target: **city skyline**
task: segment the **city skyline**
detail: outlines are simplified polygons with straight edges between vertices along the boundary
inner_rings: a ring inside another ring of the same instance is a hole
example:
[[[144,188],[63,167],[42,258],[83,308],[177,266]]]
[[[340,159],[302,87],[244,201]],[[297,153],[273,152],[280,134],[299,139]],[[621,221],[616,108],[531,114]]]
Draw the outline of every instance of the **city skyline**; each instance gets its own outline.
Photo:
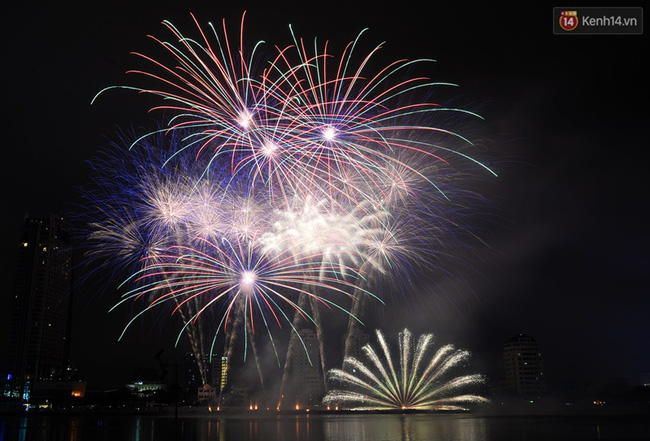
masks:
[[[388,306],[373,305],[371,311],[375,316],[367,331],[380,328],[389,335],[406,326],[418,333],[433,332],[439,339],[469,349],[479,370],[493,366],[504,340],[521,332],[535,336],[542,346],[546,370],[553,381],[579,379],[579,375],[629,378],[650,370],[648,355],[642,350],[649,325],[642,320],[648,309],[648,296],[643,294],[646,279],[644,189],[642,164],[634,156],[644,143],[641,132],[644,117],[636,97],[641,96],[643,69],[634,52],[645,46],[645,36],[602,41],[551,35],[550,9],[526,6],[517,13],[532,18],[514,28],[530,41],[511,42],[507,33],[485,36],[484,32],[515,19],[516,13],[485,7],[481,19],[450,7],[433,19],[431,28],[416,26],[419,36],[407,37],[407,26],[356,11],[350,18],[337,20],[337,33],[328,29],[335,16],[327,14],[315,22],[313,31],[295,12],[284,20],[280,11],[271,25],[261,18],[269,11],[247,7],[253,36],[285,35],[289,21],[324,39],[336,40],[338,31],[345,33],[345,41],[367,25],[375,42],[387,40],[386,51],[392,55],[404,50],[410,58],[429,57],[438,59],[432,75],[461,84],[450,99],[474,107],[486,120],[471,127],[470,134],[488,154],[501,177],[485,183],[486,217],[478,217],[477,234],[486,244],[463,256],[448,278],[418,281],[413,302],[404,302],[397,295]],[[68,212],[78,196],[74,187],[86,185],[89,172],[84,164],[112,135],[114,124],[147,123],[137,97],[121,95],[90,106],[90,98],[101,89],[121,81],[123,71],[130,67],[128,52],[144,46],[145,34],[157,34],[162,18],[188,23],[189,12],[162,8],[154,13],[136,9],[120,33],[109,28],[121,18],[117,9],[108,11],[106,24],[96,29],[68,11],[52,11],[36,17],[26,41],[35,43],[52,31],[47,57],[39,64],[14,54],[30,67],[20,89],[29,94],[27,81],[36,82],[52,117],[45,132],[55,134],[43,148],[42,136],[26,135],[25,122],[15,121],[21,135],[12,141],[27,143],[14,170],[7,170],[5,187],[20,181],[22,190],[9,197],[10,214],[4,221],[6,251],[17,242],[16,223],[27,212]],[[164,322],[146,323],[115,343],[127,316],[106,312],[116,297],[86,285],[77,285],[75,354],[88,372],[106,365],[108,373],[128,362],[154,363],[153,356],[163,347],[170,350]],[[201,20],[238,22],[243,7],[205,12],[194,10]],[[495,60],[480,52],[487,47],[503,47],[504,59]],[[11,252],[4,252],[5,280],[13,280]],[[462,31],[441,17],[464,17],[469,25]],[[62,142],[68,120],[75,120],[73,135]],[[576,360],[585,360],[589,373],[574,368]],[[401,10],[401,19],[419,20],[410,13]],[[133,103],[134,110],[121,112],[126,103]],[[569,365],[561,379],[563,362]]]

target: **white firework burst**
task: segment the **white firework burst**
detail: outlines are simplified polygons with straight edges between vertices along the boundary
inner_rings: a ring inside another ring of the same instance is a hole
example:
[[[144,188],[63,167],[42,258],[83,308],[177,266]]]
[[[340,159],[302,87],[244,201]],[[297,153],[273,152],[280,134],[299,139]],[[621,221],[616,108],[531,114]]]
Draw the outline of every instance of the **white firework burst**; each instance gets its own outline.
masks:
[[[462,410],[465,404],[487,402],[486,398],[465,391],[484,382],[484,377],[478,374],[464,375],[450,378],[449,373],[453,368],[457,368],[469,358],[469,351],[455,349],[453,345],[445,345],[432,353],[433,334],[422,334],[414,346],[412,335],[408,328],[399,333],[399,359],[395,362],[392,357],[386,340],[380,330],[376,331],[380,349],[379,354],[369,343],[362,348],[369,363],[365,364],[352,357],[346,357],[342,369],[329,370],[329,382],[339,383],[342,388],[329,391],[323,400],[324,404],[335,404],[353,410],[380,410],[384,409],[423,410]]]

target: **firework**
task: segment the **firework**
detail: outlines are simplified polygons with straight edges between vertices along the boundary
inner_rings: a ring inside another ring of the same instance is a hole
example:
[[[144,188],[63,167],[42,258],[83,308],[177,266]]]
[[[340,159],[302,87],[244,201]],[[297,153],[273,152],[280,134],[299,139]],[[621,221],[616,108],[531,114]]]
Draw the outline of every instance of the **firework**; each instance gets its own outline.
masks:
[[[381,194],[387,185],[399,179],[399,169],[405,168],[435,184],[431,177],[401,161],[396,153],[408,153],[436,163],[449,164],[453,156],[481,164],[457,149],[449,148],[447,138],[470,145],[470,141],[448,129],[431,125],[426,116],[447,112],[478,116],[462,109],[446,108],[436,103],[412,99],[420,91],[448,84],[432,81],[425,77],[410,77],[405,74],[414,65],[432,60],[398,60],[375,72],[369,71],[370,62],[380,49],[381,45],[360,56],[355,53],[362,33],[338,55],[328,52],[327,42],[321,49],[315,42],[313,51],[307,50],[305,42],[291,31],[294,45],[277,49],[277,54],[264,58],[259,49],[262,43],[255,44],[251,53],[246,53],[243,34],[244,15],[239,30],[239,47],[233,45],[224,20],[220,33],[211,23],[207,32],[193,16],[200,38],[194,39],[185,36],[169,22],[162,22],[174,39],[170,42],[152,37],[162,48],[169,60],[159,61],[150,56],[137,53],[150,67],[129,72],[158,84],[158,88],[130,86],[125,87],[163,98],[168,104],[153,108],[173,114],[169,122],[169,130],[182,130],[187,134],[185,148],[192,150],[198,158],[207,156],[209,165],[219,161],[229,163],[231,174],[245,174],[252,187],[258,180],[287,198],[298,192],[304,195],[318,189],[325,194],[345,194],[357,200],[371,193]],[[350,184],[355,180],[365,182],[361,192]]]
[[[380,353],[368,344],[362,348],[368,362],[365,364],[355,358],[347,357],[344,361],[344,368],[329,370],[329,381],[343,385],[343,389],[330,390],[324,399],[324,404],[335,404],[355,410],[406,409],[456,410],[463,409],[462,404],[486,402],[486,399],[478,395],[460,392],[468,388],[481,384],[485,380],[479,375],[467,375],[449,378],[449,373],[467,360],[470,354],[466,351],[458,350],[451,345],[444,346],[432,353],[433,334],[422,335],[414,346],[411,332],[406,329],[399,334],[399,358],[394,360],[383,335],[380,331],[376,331]]]
[[[142,189],[148,187],[155,187],[162,178],[162,164],[166,159],[166,152],[152,146],[127,153],[121,144],[128,141],[122,139],[116,142],[91,164],[94,174],[94,186],[85,188],[82,196],[83,204],[79,212],[87,228],[83,233],[83,242],[86,246],[86,257],[88,262],[104,267],[111,266],[112,272],[131,271],[138,268],[140,259],[158,254],[164,251],[168,245],[168,232],[162,229],[152,230],[147,220],[152,218],[151,214],[147,213],[145,199]],[[166,139],[166,143],[173,143],[173,139]]]
[[[226,334],[224,351],[229,358],[240,333],[246,350],[260,330],[271,338],[282,327],[291,329],[290,348],[298,336],[295,323],[303,319],[317,327],[323,372],[326,368],[319,308],[338,309],[350,314],[350,324],[359,323],[366,298],[381,298],[372,291],[390,281],[406,284],[414,272],[438,267],[439,258],[449,253],[446,238],[463,231],[464,202],[450,199],[458,195],[453,177],[457,160],[490,170],[464,152],[471,142],[443,125],[433,124],[444,113],[479,117],[470,111],[445,107],[421,98],[433,87],[451,85],[410,74],[412,67],[432,60],[398,60],[375,71],[371,69],[382,45],[360,54],[362,32],[337,55],[328,43],[308,45],[290,29],[292,44],[262,52],[262,41],[248,47],[244,37],[244,14],[235,39],[225,24],[202,28],[193,15],[198,37],[187,37],[168,21],[162,22],[171,39],[152,38],[163,57],[135,53],[146,66],[128,72],[136,85],[120,86],[160,98],[162,103],[152,108],[163,113],[162,127],[135,139],[126,154],[96,164],[98,191],[89,193],[95,215],[88,222],[89,259],[125,272],[126,293],[115,307],[134,303],[142,307],[125,328],[145,313],[163,310],[183,317],[179,338],[187,331],[195,351],[204,351],[202,318],[209,315],[213,336],[210,353],[215,351],[217,335]],[[428,394],[436,379],[418,381],[420,402],[434,406]],[[430,347],[422,342],[414,353],[422,354]],[[419,360],[412,369],[403,375],[418,375]],[[342,370],[332,375],[346,378]]]
[[[198,208],[200,198],[206,193],[207,181],[201,180],[202,189],[191,188],[190,181],[195,172],[203,172],[191,167],[193,163],[183,163],[182,158],[168,153],[176,148],[179,133],[166,137],[161,135],[142,139],[129,151],[123,146],[131,144],[130,139],[137,138],[135,134],[123,134],[118,142],[113,143],[110,149],[105,150],[100,158],[91,162],[95,174],[94,178],[95,188],[84,193],[84,208],[81,212],[87,225],[80,242],[87,247],[85,254],[87,265],[93,265],[97,269],[108,268],[112,279],[123,279],[124,275],[142,270],[143,262],[152,262],[166,255],[169,247],[185,240],[196,228],[192,219],[201,216]],[[202,319],[189,321],[199,305],[194,302],[188,302],[177,308],[181,318],[204,383],[208,382],[207,369],[203,364],[206,351]]]
[[[328,298],[326,292],[331,291],[348,295],[346,289],[355,285],[335,276],[336,269],[323,267],[312,254],[302,257],[293,253],[283,253],[271,256],[256,247],[252,241],[230,241],[223,237],[219,242],[210,242],[204,239],[199,240],[200,246],[193,247],[178,245],[169,248],[170,254],[159,256],[147,263],[127,281],[135,283],[136,287],[125,294],[120,304],[141,299],[145,300],[144,307],[130,322],[146,312],[172,302],[174,312],[190,302],[196,302],[201,305],[189,319],[188,324],[198,319],[207,311],[220,310],[221,314],[212,344],[213,348],[218,334],[222,329],[227,332],[238,310],[243,312],[244,332],[250,329],[254,335],[261,323],[270,337],[273,323],[281,330],[283,321],[292,324],[281,304],[290,307],[310,322],[314,321],[292,298],[297,295],[305,295],[329,308],[345,309]]]

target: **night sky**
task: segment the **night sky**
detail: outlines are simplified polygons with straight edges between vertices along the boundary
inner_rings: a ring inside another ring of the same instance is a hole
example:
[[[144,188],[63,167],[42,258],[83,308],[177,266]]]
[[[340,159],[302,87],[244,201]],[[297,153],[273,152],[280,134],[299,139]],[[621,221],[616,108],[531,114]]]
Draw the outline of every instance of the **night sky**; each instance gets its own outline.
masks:
[[[13,255],[25,213],[35,216],[72,210],[81,186],[89,184],[88,161],[113,138],[116,128],[150,124],[144,99],[126,91],[108,94],[91,106],[91,98],[103,87],[126,83],[124,72],[137,62],[129,52],[153,47],[146,34],[167,35],[159,22],[168,18],[186,34],[194,32],[189,13],[194,12],[202,24],[225,18],[235,27],[247,9],[246,30],[250,43],[261,39],[280,45],[290,44],[289,23],[302,36],[345,44],[368,26],[367,42],[387,44],[379,56],[386,64],[399,57],[437,59],[429,74],[435,79],[460,84],[448,96],[455,105],[479,112],[486,120],[474,122],[464,134],[476,141],[478,155],[487,159],[500,177],[480,176],[485,204],[477,209],[475,230],[485,243],[461,250],[448,275],[421,279],[412,301],[389,301],[383,312],[377,305],[375,324],[393,335],[406,325],[416,332],[435,332],[441,340],[472,350],[474,367],[496,376],[502,342],[516,333],[528,333],[539,340],[549,382],[586,381],[624,377],[634,382],[641,372],[650,372],[649,218],[647,77],[648,37],[644,36],[557,36],[552,33],[552,6],[477,6],[455,2],[423,8],[405,0],[385,9],[354,2],[287,3],[265,2],[157,2],[153,5],[99,2],[90,10],[53,6],[11,6],[3,14],[5,37],[3,48],[4,157],[1,174],[3,195],[1,271],[4,283],[3,299],[9,298],[13,284]],[[125,312],[106,313],[118,295],[86,284],[75,289],[73,357],[81,376],[102,388],[128,380],[135,367],[153,366],[153,355],[162,347],[172,356],[170,335],[161,319],[130,332],[122,343],[115,342],[127,317]]]

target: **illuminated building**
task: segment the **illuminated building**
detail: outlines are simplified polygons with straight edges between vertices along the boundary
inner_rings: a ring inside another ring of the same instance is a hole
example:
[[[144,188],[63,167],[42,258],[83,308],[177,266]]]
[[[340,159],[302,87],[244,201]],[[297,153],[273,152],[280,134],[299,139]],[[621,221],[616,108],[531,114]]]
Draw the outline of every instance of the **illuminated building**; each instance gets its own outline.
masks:
[[[68,225],[62,218],[52,215],[47,218],[25,218],[22,234],[17,248],[16,257],[15,287],[11,301],[8,336],[6,372],[12,383],[9,394],[28,402],[31,388],[35,381],[60,381],[64,379],[68,362],[70,346],[70,312],[72,296],[72,251]]]
[[[87,387],[87,383],[82,381],[78,381],[70,384],[72,384],[71,396],[79,398],[83,398],[85,396]]]
[[[221,359],[221,369],[220,388],[220,392],[223,392],[227,385],[228,375],[228,359],[225,355]]]
[[[206,384],[201,387],[197,389],[197,398],[198,402],[213,402],[216,398],[216,389],[209,385],[210,384]]]
[[[545,386],[542,363],[542,357],[538,347],[538,343],[534,338],[524,334],[520,334],[507,340],[504,344],[503,349],[504,374],[504,388],[509,391],[530,399],[538,397],[544,392]]]
[[[138,397],[145,398],[149,398],[154,396],[158,393],[166,390],[166,385],[158,381],[136,380],[126,385],[127,390],[133,395]]]

